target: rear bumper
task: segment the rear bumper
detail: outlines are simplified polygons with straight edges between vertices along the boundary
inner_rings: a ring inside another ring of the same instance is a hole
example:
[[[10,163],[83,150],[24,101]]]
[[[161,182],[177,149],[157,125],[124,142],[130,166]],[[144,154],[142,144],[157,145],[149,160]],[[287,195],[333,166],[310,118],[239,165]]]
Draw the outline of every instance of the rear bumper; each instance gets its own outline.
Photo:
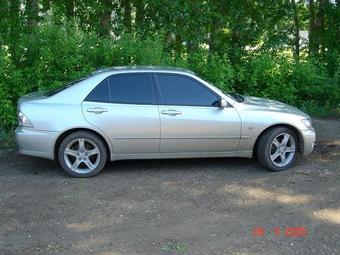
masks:
[[[309,155],[313,151],[315,144],[316,135],[314,129],[312,130],[307,130],[302,132],[303,146],[303,150],[302,152],[304,156]]]
[[[54,160],[54,145],[56,140],[58,136],[58,132],[40,131],[35,130],[31,128],[22,127],[18,127],[15,131],[15,135],[19,153],[25,155],[45,158]]]

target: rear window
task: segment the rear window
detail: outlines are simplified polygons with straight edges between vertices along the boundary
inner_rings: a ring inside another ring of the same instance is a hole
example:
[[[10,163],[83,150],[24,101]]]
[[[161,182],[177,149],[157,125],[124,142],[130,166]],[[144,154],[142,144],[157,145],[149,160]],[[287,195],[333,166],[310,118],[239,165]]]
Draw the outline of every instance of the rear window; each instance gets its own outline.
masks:
[[[83,77],[68,83],[60,87],[49,90],[43,92],[43,95],[48,97],[56,94],[67,88],[68,88],[78,83],[79,82],[84,80],[88,78],[93,75],[88,75],[90,76]]]

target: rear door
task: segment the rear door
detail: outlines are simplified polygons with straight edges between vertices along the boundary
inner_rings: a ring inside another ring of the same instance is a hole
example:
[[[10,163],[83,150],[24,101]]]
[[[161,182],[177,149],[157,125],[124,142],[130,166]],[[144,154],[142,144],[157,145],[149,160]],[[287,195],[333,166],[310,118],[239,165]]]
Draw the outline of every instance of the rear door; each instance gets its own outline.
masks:
[[[218,105],[219,96],[197,80],[189,76],[179,74],[157,73],[156,78],[160,101],[161,137],[160,152],[165,153],[184,153],[207,152],[227,152],[237,150],[241,133],[241,122],[237,111],[231,106],[222,109]]]
[[[91,92],[83,103],[82,106],[85,117],[90,123],[103,131],[110,137],[114,150],[115,154],[135,154],[154,153],[159,151],[160,133],[160,122],[158,108],[156,104],[152,75],[148,73],[126,73],[122,74],[116,74],[109,77],[104,80]]]

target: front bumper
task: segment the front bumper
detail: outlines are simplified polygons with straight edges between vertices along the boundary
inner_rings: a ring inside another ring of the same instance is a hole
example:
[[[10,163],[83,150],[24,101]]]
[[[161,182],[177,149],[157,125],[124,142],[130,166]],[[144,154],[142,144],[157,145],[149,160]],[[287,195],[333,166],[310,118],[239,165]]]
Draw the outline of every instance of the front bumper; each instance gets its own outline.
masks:
[[[314,129],[312,130],[307,130],[302,132],[303,145],[302,152],[304,156],[309,155],[313,151],[315,144],[316,135]]]
[[[58,136],[58,132],[42,131],[38,131],[31,128],[25,127],[18,127],[15,131],[15,135],[18,148],[18,152],[21,154],[32,156],[45,158],[54,160],[54,145],[56,140]]]

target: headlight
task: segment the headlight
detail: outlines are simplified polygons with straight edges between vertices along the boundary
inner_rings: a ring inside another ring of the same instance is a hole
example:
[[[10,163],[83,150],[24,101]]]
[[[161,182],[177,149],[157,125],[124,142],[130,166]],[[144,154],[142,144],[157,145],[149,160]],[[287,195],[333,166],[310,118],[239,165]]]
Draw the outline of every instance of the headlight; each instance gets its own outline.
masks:
[[[18,114],[18,122],[19,126],[29,127],[33,127],[32,123],[30,121],[23,113],[19,111]]]
[[[302,122],[305,126],[306,127],[308,128],[306,129],[313,130],[312,123],[310,118],[305,118],[307,119],[303,119],[301,120]]]

